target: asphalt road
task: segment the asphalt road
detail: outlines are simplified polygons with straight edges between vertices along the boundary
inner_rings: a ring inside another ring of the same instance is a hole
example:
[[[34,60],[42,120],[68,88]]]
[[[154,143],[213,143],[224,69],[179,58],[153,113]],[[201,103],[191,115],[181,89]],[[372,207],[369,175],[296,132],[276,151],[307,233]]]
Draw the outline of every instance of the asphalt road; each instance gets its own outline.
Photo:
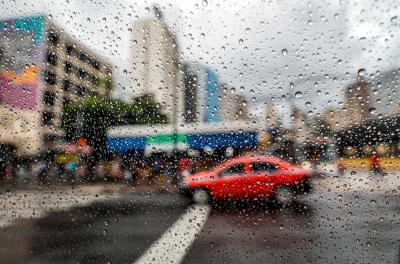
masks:
[[[174,193],[124,191],[118,198],[111,201],[96,201],[92,204],[78,207],[61,212],[53,212],[39,219],[18,221],[13,225],[0,229],[0,263],[180,263],[381,263],[399,263],[400,229],[400,198],[397,174],[390,174],[382,178],[370,177],[360,174],[317,181],[314,193],[299,200],[293,205],[285,208],[269,203],[259,203],[232,205],[223,204],[213,208],[205,206],[192,206],[190,201]]]

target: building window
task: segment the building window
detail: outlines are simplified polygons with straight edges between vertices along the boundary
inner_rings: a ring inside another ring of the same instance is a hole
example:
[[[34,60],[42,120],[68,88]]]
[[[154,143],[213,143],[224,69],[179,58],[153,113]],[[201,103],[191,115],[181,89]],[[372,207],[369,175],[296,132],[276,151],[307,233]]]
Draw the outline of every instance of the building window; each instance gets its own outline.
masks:
[[[89,63],[93,66],[92,67],[98,70],[100,69],[100,63],[99,62],[95,60],[91,60],[91,63]]]
[[[68,55],[72,55],[75,51],[74,45],[72,44],[66,44],[65,47],[65,51],[67,54]]]
[[[57,34],[53,32],[49,32],[47,38],[49,43],[53,45],[53,46],[57,46],[58,42],[59,42],[59,38],[58,34]]]
[[[45,91],[44,94],[43,100],[46,105],[53,106],[55,102],[55,93],[47,91]]]
[[[78,70],[78,75],[80,79],[84,79],[86,78],[88,74],[87,73],[84,69],[80,68]]]
[[[77,85],[76,88],[76,94],[81,97],[83,97],[86,91],[86,90],[83,86]]]
[[[87,55],[83,52],[81,52],[83,51],[79,52],[78,57],[78,59],[84,62],[87,62],[88,60],[88,59]]]
[[[64,97],[63,98],[63,102],[62,100],[63,107],[64,107],[70,103],[70,100],[68,98]]]
[[[66,91],[70,91],[70,89],[72,85],[70,81],[68,80],[64,80],[63,83],[63,90]]]
[[[44,112],[42,116],[42,123],[45,125],[51,125],[53,123],[54,115],[53,113],[49,112]]]
[[[72,70],[72,64],[68,62],[65,62],[64,65],[64,70],[66,73],[70,73]]]
[[[50,84],[51,85],[55,85],[56,83],[56,75],[52,72],[48,70],[46,70],[45,73],[45,79],[46,83]]]
[[[52,65],[56,65],[58,60],[58,57],[55,52],[49,51],[48,50],[46,55],[47,59],[47,62]]]

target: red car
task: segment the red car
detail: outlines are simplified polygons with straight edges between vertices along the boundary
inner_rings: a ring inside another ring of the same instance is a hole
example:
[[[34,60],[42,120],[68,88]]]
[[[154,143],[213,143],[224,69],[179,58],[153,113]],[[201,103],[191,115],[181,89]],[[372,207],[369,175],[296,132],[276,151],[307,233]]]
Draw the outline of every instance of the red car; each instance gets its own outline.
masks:
[[[279,203],[286,203],[291,201],[295,195],[310,192],[310,187],[309,182],[310,172],[300,167],[271,156],[248,155],[234,158],[227,161],[209,171],[200,172],[186,177],[183,181],[180,189],[183,193],[190,194],[195,202],[204,202],[212,200],[235,199],[253,199],[251,200],[275,198]]]

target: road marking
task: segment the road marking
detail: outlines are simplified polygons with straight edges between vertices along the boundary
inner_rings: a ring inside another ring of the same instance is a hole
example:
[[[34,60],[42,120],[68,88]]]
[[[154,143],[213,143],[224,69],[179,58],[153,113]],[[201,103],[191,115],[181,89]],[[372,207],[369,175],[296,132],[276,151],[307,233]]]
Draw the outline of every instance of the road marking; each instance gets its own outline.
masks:
[[[173,226],[164,233],[161,238],[156,241],[134,264],[159,263],[168,263],[172,264],[177,263],[181,263],[185,255],[186,255],[195,239],[197,234],[201,231],[206,221],[211,210],[210,205],[195,205],[188,208],[188,210],[175,222]]]

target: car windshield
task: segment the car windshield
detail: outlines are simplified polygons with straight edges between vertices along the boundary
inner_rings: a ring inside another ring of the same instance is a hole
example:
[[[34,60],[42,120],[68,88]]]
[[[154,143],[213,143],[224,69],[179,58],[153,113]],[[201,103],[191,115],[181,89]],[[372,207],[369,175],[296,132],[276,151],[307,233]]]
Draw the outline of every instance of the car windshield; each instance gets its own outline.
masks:
[[[338,263],[400,263],[400,2],[396,0],[224,0],[140,0],[8,0],[0,2],[0,172],[0,263]]]

